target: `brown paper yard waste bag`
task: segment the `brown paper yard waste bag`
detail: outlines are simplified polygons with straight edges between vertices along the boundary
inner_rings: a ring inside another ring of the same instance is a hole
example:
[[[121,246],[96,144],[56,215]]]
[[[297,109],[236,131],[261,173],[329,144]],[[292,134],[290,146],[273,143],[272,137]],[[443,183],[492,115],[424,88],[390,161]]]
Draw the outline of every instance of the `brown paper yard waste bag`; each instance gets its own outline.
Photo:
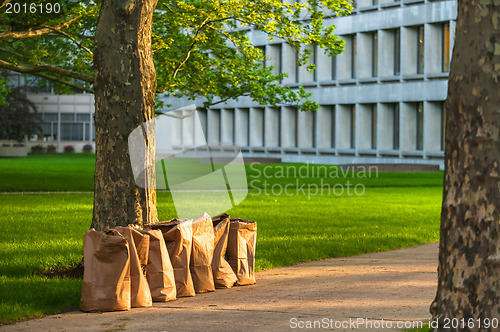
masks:
[[[153,301],[158,302],[164,302],[174,300],[176,299],[176,290],[174,272],[172,265],[161,230],[155,230],[150,229],[146,230],[139,230],[141,233],[149,235],[150,239],[149,251],[146,277],[150,288]]]
[[[214,251],[212,263],[212,268],[214,283],[216,288],[231,288],[237,280],[237,278],[231,267],[225,258],[227,248],[227,244],[229,232],[230,217],[226,213],[213,218],[212,220],[214,229]]]
[[[131,305],[130,286],[130,265],[129,246],[127,241],[121,234],[114,230],[110,230],[103,232],[99,232],[94,229],[89,229],[84,236],[84,272],[80,305],[81,311],[103,311],[126,310],[130,309]]]
[[[166,243],[168,252],[174,269],[174,274],[176,286],[177,297],[195,296],[195,291],[189,267],[192,247],[192,219],[187,219],[182,221],[177,219],[173,219],[167,222],[163,222],[153,223],[145,225],[145,229],[157,229],[161,230]]]
[[[192,223],[193,235],[192,250],[191,254],[190,269],[193,282],[196,293],[201,293],[215,291],[215,289],[211,266],[214,250],[214,231],[211,217],[206,213],[203,214],[194,219]]]
[[[230,226],[227,251],[226,257],[233,270],[238,278],[237,285],[249,285],[255,283],[254,264],[255,266],[255,250],[257,230],[257,226],[256,222],[238,218],[230,218]]]
[[[131,299],[131,307],[145,307],[152,306],[152,301],[151,294],[145,274],[145,269],[148,261],[149,245],[149,235],[144,235],[140,232],[131,226],[125,227],[114,227],[127,241],[129,245],[130,257],[130,269]]]

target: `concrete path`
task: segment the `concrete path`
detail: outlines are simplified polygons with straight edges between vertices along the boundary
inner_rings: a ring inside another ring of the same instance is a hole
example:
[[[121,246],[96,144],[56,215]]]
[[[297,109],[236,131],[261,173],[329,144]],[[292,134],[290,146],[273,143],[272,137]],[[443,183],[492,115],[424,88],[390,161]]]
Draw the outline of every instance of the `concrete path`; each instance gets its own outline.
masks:
[[[429,307],[435,295],[437,284],[438,243],[433,243],[409,248],[344,258],[332,259],[257,272],[257,285],[236,287],[165,303],[155,303],[153,308],[135,309],[126,312],[94,313],[71,312],[0,327],[0,331],[274,331],[304,330],[312,326],[339,331],[383,331],[393,329],[412,328],[417,321],[429,321]]]

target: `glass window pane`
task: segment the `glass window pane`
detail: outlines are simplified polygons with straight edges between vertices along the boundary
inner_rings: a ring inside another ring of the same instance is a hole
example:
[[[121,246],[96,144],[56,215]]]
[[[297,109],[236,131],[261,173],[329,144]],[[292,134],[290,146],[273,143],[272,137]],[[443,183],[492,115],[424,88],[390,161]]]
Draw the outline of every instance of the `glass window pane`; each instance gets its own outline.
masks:
[[[399,143],[400,123],[399,125],[400,119],[399,104],[394,104],[393,113],[394,111],[393,118],[393,149],[398,151],[399,147]]]
[[[356,125],[355,127],[356,121],[356,107],[357,106],[353,105],[351,107],[351,114],[350,121],[351,119],[350,128],[350,148],[354,149],[356,145],[355,137],[355,133]]]
[[[417,73],[421,75],[424,71],[424,26],[419,26],[417,32]]]
[[[396,29],[395,31],[394,29],[394,75],[399,75],[400,73],[400,62],[401,64],[400,57],[400,33],[400,29]]]
[[[61,139],[64,140],[71,140],[71,124],[67,123],[61,123],[60,127],[61,129]]]
[[[61,140],[78,141],[83,141],[83,124],[81,123],[61,123]]]
[[[89,122],[90,120],[90,114],[80,113],[81,114],[76,114],[76,120],[82,122]]]
[[[371,147],[372,149],[376,149],[377,147],[377,106],[375,103],[372,107],[372,111],[371,124],[372,130],[371,135],[372,133],[371,142]]]
[[[357,49],[356,40],[356,35],[354,35],[352,36],[351,45],[352,49],[351,50],[351,76],[352,78],[356,78],[356,53]]]
[[[45,122],[49,122],[53,121],[57,122],[58,118],[58,114],[56,113],[44,113],[43,116],[43,121]]]
[[[372,38],[372,76],[375,77],[378,75],[378,33],[376,32],[374,32]]]
[[[43,136],[46,137],[50,137],[52,135],[51,130],[51,123],[44,123],[42,124]]]
[[[335,148],[336,144],[335,138],[336,130],[336,113],[335,106],[332,106],[331,111],[331,148]]]
[[[61,121],[72,122],[74,121],[74,114],[70,113],[72,114],[61,114]]]
[[[421,102],[417,103],[417,119],[416,124],[417,128],[416,146],[416,150],[422,150],[423,148],[423,104],[424,103]]]
[[[337,66],[336,56],[333,56],[332,59],[332,74],[331,76],[332,80],[336,80],[337,76],[336,66]]]
[[[90,136],[90,125],[89,123],[85,123],[84,126],[84,140],[87,141],[89,140]]]

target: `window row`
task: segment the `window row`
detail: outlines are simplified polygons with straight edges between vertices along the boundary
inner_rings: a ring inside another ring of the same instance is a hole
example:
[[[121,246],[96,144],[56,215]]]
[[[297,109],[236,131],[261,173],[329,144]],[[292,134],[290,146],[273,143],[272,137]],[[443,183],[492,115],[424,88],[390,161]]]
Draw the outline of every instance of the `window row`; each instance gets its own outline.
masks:
[[[315,71],[309,73],[305,67],[298,67],[296,62],[298,54],[287,44],[272,44],[265,46],[258,46],[265,58],[264,66],[272,66],[275,74],[286,72],[289,76],[283,80],[284,84],[332,81],[339,80],[367,79],[380,77],[384,78],[399,76],[408,77],[413,75],[445,73],[449,71],[450,65],[452,41],[450,34],[450,22],[443,22],[417,26],[367,32],[341,36],[345,41],[344,52],[334,57],[329,57],[323,50],[313,46],[306,46],[312,53],[309,62],[317,67]]]
[[[444,128],[445,120],[443,102],[418,102],[414,103],[394,103],[338,105],[323,106],[316,112],[301,112],[292,107],[272,108],[254,108],[216,109],[198,112],[208,143],[217,143],[222,142],[235,144],[244,147],[274,149],[299,149],[303,151],[320,149],[344,151],[369,152],[373,153],[387,151],[416,151],[439,152],[444,150]]]
[[[87,113],[60,113],[60,120],[58,113],[43,113],[42,117],[43,121],[42,123],[43,137],[43,141],[55,141],[59,140],[68,141],[95,141],[95,129],[93,124],[93,120],[91,115]]]
[[[422,3],[426,2],[447,1],[445,0],[352,0],[350,1],[355,11],[356,10],[361,10],[359,11],[366,10],[375,9],[380,6],[381,8],[388,7],[403,5],[408,5]]]

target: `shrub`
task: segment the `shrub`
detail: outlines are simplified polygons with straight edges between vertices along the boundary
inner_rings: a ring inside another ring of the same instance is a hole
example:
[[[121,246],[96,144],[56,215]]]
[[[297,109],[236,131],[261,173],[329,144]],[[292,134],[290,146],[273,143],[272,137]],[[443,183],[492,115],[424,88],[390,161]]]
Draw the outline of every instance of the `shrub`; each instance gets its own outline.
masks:
[[[51,144],[47,146],[47,153],[56,153],[57,149],[57,147],[55,145]]]
[[[25,145],[22,143],[15,143],[14,142],[13,147],[22,147]]]
[[[75,150],[73,146],[71,145],[66,145],[64,148],[64,152],[67,153],[71,153],[75,152]]]
[[[36,153],[41,153],[45,152],[45,150],[43,146],[41,145],[35,145],[31,147],[31,152]]]
[[[93,150],[93,148],[91,144],[87,144],[83,146],[82,152],[87,153],[91,153]]]

